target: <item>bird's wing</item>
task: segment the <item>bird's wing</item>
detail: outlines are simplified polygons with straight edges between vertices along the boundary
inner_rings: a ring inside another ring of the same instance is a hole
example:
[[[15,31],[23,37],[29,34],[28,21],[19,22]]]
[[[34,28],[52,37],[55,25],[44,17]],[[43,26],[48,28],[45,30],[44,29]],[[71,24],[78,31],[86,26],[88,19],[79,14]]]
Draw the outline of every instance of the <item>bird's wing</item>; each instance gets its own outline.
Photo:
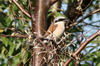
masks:
[[[45,37],[52,33],[53,33],[53,31],[57,28],[57,24],[52,24],[48,29],[46,33],[45,32]]]

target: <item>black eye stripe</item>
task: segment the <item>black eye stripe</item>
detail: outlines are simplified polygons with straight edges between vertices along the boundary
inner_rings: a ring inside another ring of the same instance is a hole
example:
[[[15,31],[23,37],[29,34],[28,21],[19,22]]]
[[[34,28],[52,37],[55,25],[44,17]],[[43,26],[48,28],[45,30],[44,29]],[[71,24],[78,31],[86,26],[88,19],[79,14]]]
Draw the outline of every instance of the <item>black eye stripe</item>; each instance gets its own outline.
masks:
[[[58,19],[60,20],[56,20],[55,22],[62,21],[66,19]]]
[[[62,21],[66,19],[64,19],[60,19],[57,21]]]

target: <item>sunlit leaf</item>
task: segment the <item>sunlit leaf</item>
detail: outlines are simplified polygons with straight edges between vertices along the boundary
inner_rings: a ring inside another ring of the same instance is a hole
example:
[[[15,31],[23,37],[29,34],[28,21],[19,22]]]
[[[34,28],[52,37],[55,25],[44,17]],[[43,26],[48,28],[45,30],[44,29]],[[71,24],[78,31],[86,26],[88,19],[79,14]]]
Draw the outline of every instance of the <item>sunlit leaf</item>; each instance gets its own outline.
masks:
[[[4,46],[8,46],[9,40],[7,38],[3,37],[2,38],[2,42],[6,45]]]

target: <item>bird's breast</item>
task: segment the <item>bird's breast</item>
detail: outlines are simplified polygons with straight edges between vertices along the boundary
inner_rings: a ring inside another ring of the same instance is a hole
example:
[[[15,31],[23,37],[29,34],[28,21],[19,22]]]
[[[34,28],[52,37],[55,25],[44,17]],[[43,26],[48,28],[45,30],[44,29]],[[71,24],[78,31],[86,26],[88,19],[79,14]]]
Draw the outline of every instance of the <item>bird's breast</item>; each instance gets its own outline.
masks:
[[[63,24],[59,24],[53,33],[52,33],[48,36],[46,37],[49,38],[53,38],[57,40],[58,39],[61,37],[65,29],[64,25]]]
[[[57,37],[55,38],[59,38],[63,33],[65,29],[64,25],[58,25],[57,29],[52,33]]]

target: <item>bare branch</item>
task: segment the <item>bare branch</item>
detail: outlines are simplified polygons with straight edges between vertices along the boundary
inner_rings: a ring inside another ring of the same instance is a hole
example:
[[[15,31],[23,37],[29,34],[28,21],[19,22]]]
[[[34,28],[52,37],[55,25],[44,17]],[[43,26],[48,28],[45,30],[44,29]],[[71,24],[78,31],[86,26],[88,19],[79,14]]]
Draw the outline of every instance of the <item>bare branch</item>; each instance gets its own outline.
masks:
[[[68,29],[78,24],[79,24],[79,22],[75,22],[73,23],[68,26],[66,26],[66,29]]]
[[[21,11],[30,18],[31,18],[30,14],[21,7],[19,3],[16,2],[16,0],[12,0]]]
[[[19,38],[28,38],[28,35],[12,35],[14,36],[10,35],[0,35],[0,37],[8,37]]]
[[[92,14],[94,14],[98,12],[100,12],[100,8],[98,9],[93,11]]]
[[[29,11],[28,11],[32,18],[32,15],[34,11],[33,2],[32,4],[31,0],[26,0],[28,1],[28,5]],[[34,18],[33,17],[33,19],[34,19]]]
[[[77,17],[78,19],[87,8],[88,7],[90,6],[93,0],[86,0],[88,1],[84,0],[75,0],[74,2],[69,4],[68,7],[69,8],[65,11],[65,15],[69,18],[68,19],[72,21],[75,20],[77,20]]]
[[[100,12],[100,8],[95,10],[94,10],[90,12],[85,16],[81,19],[78,21],[80,22],[84,21],[82,20],[85,19],[94,14]]]
[[[68,26],[66,26],[66,29],[70,29],[69,28],[74,26],[82,22],[83,20],[84,19],[85,19],[94,14],[100,12],[100,9],[96,9],[98,10],[95,10],[91,12],[90,12],[85,16],[77,22],[75,22],[71,24]]]
[[[78,55],[86,46],[86,45],[98,36],[100,36],[100,30],[98,30],[98,31],[88,38],[87,40],[80,44],[81,45],[76,51],[73,55],[74,57]],[[64,66],[68,66],[69,64],[73,59],[70,58],[64,65]]]
[[[72,23],[68,26],[66,26],[66,29],[68,29],[82,22],[83,20],[84,19],[85,19],[94,14],[100,12],[100,9],[97,9],[93,11],[88,13],[88,14],[81,19],[77,22]]]

